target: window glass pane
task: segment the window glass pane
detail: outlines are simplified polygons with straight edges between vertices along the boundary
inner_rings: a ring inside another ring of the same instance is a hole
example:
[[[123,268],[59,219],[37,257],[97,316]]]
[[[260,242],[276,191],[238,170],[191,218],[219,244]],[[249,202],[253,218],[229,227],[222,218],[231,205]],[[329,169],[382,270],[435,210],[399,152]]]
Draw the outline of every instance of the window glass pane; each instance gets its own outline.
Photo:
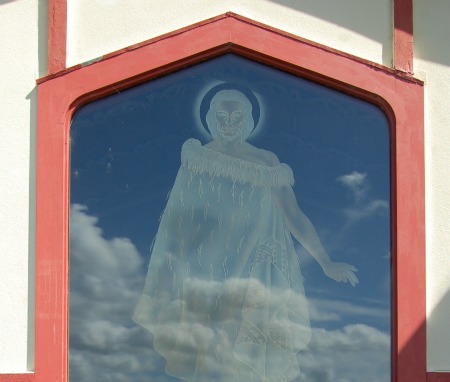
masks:
[[[228,54],[168,75],[84,106],[75,114],[71,127],[70,286],[70,338],[69,361],[71,382],[112,381],[309,381],[332,382],[390,381],[390,332],[391,328],[389,134],[388,120],[377,107],[339,92],[237,56]]]

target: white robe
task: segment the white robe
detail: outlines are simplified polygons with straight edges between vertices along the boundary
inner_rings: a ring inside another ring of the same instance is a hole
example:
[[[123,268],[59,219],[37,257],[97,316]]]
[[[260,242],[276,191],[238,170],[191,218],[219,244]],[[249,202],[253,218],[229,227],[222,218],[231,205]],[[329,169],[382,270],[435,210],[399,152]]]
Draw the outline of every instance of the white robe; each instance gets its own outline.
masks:
[[[151,255],[146,283],[133,317],[134,321],[151,331],[154,336],[154,348],[166,358],[166,373],[186,381],[194,382],[269,381],[290,381],[300,373],[296,353],[308,344],[311,334],[307,302],[304,293],[303,280],[291,236],[282,217],[273,200],[273,189],[294,184],[292,171],[285,163],[271,167],[228,156],[204,147],[196,139],[188,139],[183,146],[181,156],[182,163],[162,217]]]

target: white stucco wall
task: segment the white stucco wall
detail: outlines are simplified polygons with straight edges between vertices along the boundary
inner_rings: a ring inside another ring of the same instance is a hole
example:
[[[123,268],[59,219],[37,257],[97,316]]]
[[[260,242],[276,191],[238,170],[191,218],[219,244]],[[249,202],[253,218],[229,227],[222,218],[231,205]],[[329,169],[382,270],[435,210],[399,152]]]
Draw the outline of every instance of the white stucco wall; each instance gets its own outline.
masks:
[[[69,66],[88,61],[119,49],[160,35],[230,11],[314,41],[381,64],[390,65],[392,60],[392,35],[391,31],[392,17],[391,0],[301,0],[233,0],[225,1],[193,0],[189,1],[145,0],[68,0],[68,48],[67,65]]]
[[[47,66],[44,59],[46,48],[42,46],[42,33],[46,34],[45,28],[39,20],[38,15],[45,12],[43,1],[30,0],[0,1],[1,32],[0,37],[0,60],[2,69],[0,75],[0,221],[0,373],[15,372],[22,372],[33,368],[33,363],[34,289],[34,194],[35,172],[34,167],[36,112],[36,94],[35,81],[39,76],[39,68]],[[38,54],[38,47],[42,47],[42,55]]]
[[[415,0],[414,18],[415,50],[415,71],[425,80],[426,146],[426,190],[427,264],[427,305],[428,369],[432,371],[450,371],[450,250],[450,90],[450,50],[447,37],[450,36],[450,26],[447,19],[450,14],[450,3],[446,0],[439,0],[431,2],[424,0]]]
[[[2,25],[0,36],[0,56],[3,69],[0,73],[0,117],[0,373],[24,372],[33,368],[33,335],[34,193],[34,171],[36,108],[35,79],[44,74],[43,70],[46,66],[46,0],[1,0],[0,5],[0,21]],[[389,66],[392,59],[391,0],[351,0],[247,0],[222,2],[203,0],[182,1],[168,0],[68,0],[68,66],[84,62],[124,47],[229,11],[375,62]],[[415,73],[426,81],[426,168],[428,363],[429,371],[450,370],[450,332],[448,322],[450,311],[450,258],[449,254],[450,230],[450,113],[449,103],[450,85],[450,51],[448,47],[450,3],[446,0],[415,0]]]

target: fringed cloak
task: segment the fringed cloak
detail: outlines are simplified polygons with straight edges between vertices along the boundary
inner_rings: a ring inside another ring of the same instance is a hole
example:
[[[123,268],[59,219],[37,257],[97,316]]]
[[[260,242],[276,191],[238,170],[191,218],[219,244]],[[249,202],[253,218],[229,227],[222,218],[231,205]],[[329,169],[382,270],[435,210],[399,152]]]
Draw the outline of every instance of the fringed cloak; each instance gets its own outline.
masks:
[[[273,194],[279,187],[291,187],[294,181],[292,171],[285,163],[271,167],[242,160],[203,147],[198,140],[190,139],[183,144],[180,168],[163,214],[152,251],[145,287],[133,317],[135,321],[152,332],[154,337],[154,348],[166,358],[166,373],[188,382],[202,382],[261,381],[265,382],[290,381],[300,374],[296,353],[307,345],[310,339],[310,327],[307,303],[304,295],[303,280],[291,237],[282,216],[273,200]]]

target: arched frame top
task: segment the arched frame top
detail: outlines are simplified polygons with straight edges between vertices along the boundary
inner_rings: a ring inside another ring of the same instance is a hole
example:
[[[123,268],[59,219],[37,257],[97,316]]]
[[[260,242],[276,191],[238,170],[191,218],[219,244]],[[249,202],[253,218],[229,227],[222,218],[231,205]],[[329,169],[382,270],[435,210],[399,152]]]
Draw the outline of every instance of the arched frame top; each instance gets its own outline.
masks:
[[[226,14],[111,54],[90,65],[71,68],[38,81],[37,185],[36,260],[36,361],[35,381],[67,381],[68,321],[68,222],[69,200],[69,128],[71,119],[76,109],[87,103],[176,70],[225,53],[235,53],[352,95],[377,105],[384,111],[390,121],[391,155],[392,236],[393,282],[392,288],[393,312],[393,382],[426,382],[425,293],[425,266],[424,197],[423,84],[393,70],[327,48],[260,24],[233,14]]]

